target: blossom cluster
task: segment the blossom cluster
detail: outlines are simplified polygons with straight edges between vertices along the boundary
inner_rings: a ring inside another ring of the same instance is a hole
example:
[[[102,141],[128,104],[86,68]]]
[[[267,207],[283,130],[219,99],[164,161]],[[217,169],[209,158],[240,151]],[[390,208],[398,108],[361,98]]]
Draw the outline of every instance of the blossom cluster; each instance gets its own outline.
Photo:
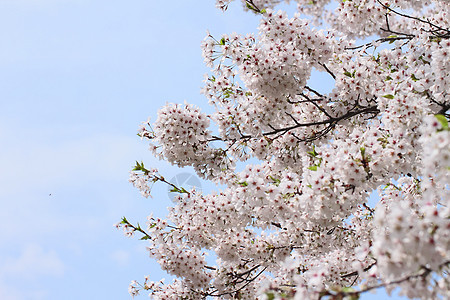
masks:
[[[163,270],[178,278],[171,283],[153,282],[146,278],[144,283],[133,282],[129,292],[134,295],[145,289],[154,299],[195,299],[213,297],[224,299],[316,299],[327,296],[334,299],[353,299],[366,292],[380,288],[390,291],[400,286],[400,293],[410,298],[435,299],[450,297],[450,135],[449,123],[450,115],[450,5],[448,1],[365,0],[339,1],[334,11],[329,11],[328,1],[296,0],[299,13],[290,18],[285,12],[272,10],[280,1],[269,0],[247,1],[246,8],[262,16],[258,34],[246,35],[231,34],[216,38],[208,34],[201,47],[206,64],[211,67],[202,91],[215,111],[208,115],[193,105],[168,104],[160,110],[153,128],[147,123],[140,131],[140,136],[152,143],[151,149],[156,156],[180,167],[192,166],[200,176],[222,184],[221,191],[209,194],[177,188],[180,193],[165,220],[150,217],[147,230],[125,223],[119,224],[129,236],[139,231],[149,244],[150,256],[157,260]],[[166,182],[156,170],[148,170],[138,163],[129,180],[147,197],[152,184],[158,181]],[[313,71],[323,72],[336,83],[329,93],[321,93],[309,80]],[[328,22],[329,30],[314,28],[317,21]],[[216,5],[224,10],[231,1],[217,0]],[[353,41],[360,37],[372,37],[370,42]],[[238,160],[246,164],[241,170],[235,166]],[[217,260],[212,264],[208,254]]]
[[[211,147],[209,143],[213,138],[210,130],[207,129],[210,123],[209,117],[205,114],[201,112],[199,108],[189,104],[182,105],[176,104],[168,104],[158,112],[155,129],[145,126],[140,131],[139,135],[144,138],[151,138],[158,146],[152,144],[150,149],[158,158],[163,158],[180,167],[191,166],[203,177],[211,179],[219,174],[233,166],[233,162],[224,155],[224,150]],[[133,182],[137,180],[132,179]]]

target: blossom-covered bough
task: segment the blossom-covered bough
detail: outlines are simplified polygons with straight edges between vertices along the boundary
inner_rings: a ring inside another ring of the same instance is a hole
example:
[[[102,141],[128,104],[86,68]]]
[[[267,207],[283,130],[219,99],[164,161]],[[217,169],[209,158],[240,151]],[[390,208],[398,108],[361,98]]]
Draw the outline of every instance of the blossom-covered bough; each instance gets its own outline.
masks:
[[[209,116],[191,104],[169,104],[162,108],[152,128],[148,122],[140,129],[140,136],[151,141],[151,148],[156,156],[180,167],[192,166],[201,177],[226,186],[219,193],[205,194],[175,186],[156,171],[137,163],[130,180],[147,197],[154,182],[166,182],[179,194],[166,220],[150,217],[146,228],[132,225],[125,217],[119,225],[129,235],[139,232],[149,245],[149,252],[164,270],[177,278],[170,283],[145,281],[131,283],[130,294],[145,290],[155,299],[357,299],[369,290],[400,288],[400,293],[410,298],[431,299],[448,299],[450,295],[450,131],[449,126],[450,92],[450,3],[446,0],[347,0],[341,1],[319,0],[296,0],[299,13],[292,17],[272,9],[282,0],[243,1],[246,9],[262,16],[258,35],[229,34],[216,39],[209,34],[201,46],[205,60],[212,73],[206,77],[203,92],[216,111]],[[322,93],[308,83],[313,70],[324,72],[336,83],[330,93]],[[230,0],[217,0],[217,6],[225,11]],[[369,196],[376,193],[379,200],[375,206],[369,204]],[[215,254],[216,263],[207,263],[206,254]],[[238,160],[247,167],[239,171],[235,167]],[[259,164],[244,163],[256,158]],[[317,29],[318,23],[329,30]]]

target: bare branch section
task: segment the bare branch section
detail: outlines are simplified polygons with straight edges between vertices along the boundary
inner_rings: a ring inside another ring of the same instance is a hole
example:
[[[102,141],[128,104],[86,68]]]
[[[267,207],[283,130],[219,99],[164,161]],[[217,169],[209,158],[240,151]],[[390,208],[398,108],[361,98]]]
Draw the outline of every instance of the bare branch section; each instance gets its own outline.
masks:
[[[444,38],[450,38],[450,30],[447,28],[443,28],[433,23],[428,20],[424,20],[424,19],[399,12],[393,9],[389,6],[384,4],[379,0],[377,0],[377,1],[382,7],[391,12],[399,16],[410,19],[415,20],[428,25],[434,28],[434,30],[432,30],[428,31],[432,34],[437,37]]]
[[[294,123],[293,125],[280,128],[271,127],[273,131],[265,132],[261,135],[268,137],[278,137],[287,133],[303,127],[316,127],[326,125],[325,128],[321,129],[313,135],[306,138],[298,138],[299,142],[308,142],[316,140],[323,137],[328,133],[334,129],[339,122],[350,119],[356,116],[367,116],[370,118],[374,118],[380,111],[376,106],[360,107],[356,107],[350,110],[346,113],[342,115],[337,117],[333,117],[327,112],[322,108],[318,106],[315,99],[310,99],[305,95],[301,95],[306,98],[305,102],[312,103],[329,118],[321,121],[302,123],[295,119],[292,115],[288,114]],[[251,135],[242,135],[241,140],[247,141],[253,138]],[[228,141],[217,137],[209,141],[217,140]]]

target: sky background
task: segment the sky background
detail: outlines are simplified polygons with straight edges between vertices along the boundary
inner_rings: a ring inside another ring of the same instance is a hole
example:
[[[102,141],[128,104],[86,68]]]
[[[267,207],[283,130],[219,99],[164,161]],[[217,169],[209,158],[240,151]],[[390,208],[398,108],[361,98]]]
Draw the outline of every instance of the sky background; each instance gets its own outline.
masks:
[[[129,172],[136,160],[144,161],[146,166],[159,168],[167,179],[184,171],[154,159],[147,150],[148,146],[136,136],[138,126],[149,117],[155,120],[157,109],[167,102],[193,102],[208,111],[206,99],[199,93],[204,75],[208,70],[203,63],[200,46],[208,28],[214,36],[234,32],[243,33],[256,32],[258,18],[243,11],[236,2],[225,15],[215,8],[213,0],[188,1],[116,0],[0,0],[0,221],[0,300],[66,299],[131,299],[127,291],[128,285],[133,278],[140,281],[148,274],[154,281],[166,276],[147,255],[145,242],[127,238],[113,227],[124,215],[133,223],[145,223],[147,215],[154,211],[156,216],[164,217],[170,202],[165,185],[154,186],[154,199],[144,199],[128,182]],[[331,85],[316,81],[318,89],[329,89]],[[362,299],[382,299],[386,297],[382,292],[378,297],[368,295]],[[204,192],[215,188],[210,185],[202,183]]]

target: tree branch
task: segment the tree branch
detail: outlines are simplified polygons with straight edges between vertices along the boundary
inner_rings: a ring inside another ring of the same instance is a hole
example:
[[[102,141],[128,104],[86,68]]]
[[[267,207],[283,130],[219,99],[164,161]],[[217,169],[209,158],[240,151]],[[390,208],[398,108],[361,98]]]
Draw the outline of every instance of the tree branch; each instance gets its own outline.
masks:
[[[437,25],[430,22],[431,21],[420,19],[422,18],[415,17],[405,14],[398,12],[392,9],[388,6],[380,2],[382,1],[378,0],[376,1],[384,8],[400,16],[418,21],[429,25],[438,29],[439,30],[447,32],[447,34],[450,34],[450,30],[448,29],[443,28]]]

